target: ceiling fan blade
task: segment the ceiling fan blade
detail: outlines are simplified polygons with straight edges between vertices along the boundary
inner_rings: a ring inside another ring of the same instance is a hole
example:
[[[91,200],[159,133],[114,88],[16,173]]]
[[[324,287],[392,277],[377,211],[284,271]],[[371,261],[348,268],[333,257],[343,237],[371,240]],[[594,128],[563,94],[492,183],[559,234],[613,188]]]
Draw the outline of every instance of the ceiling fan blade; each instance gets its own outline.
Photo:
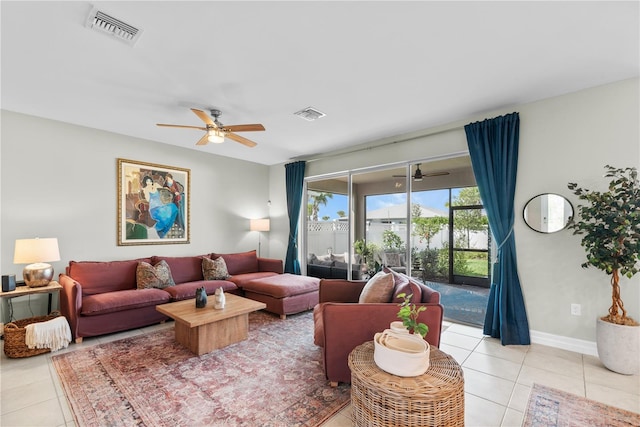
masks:
[[[206,127],[196,126],[183,125],[165,124],[158,123],[157,126],[166,127],[182,128],[195,129],[202,130],[206,131],[207,129]]]
[[[258,144],[248,139],[230,132],[225,134],[225,136],[250,148],[254,147]]]
[[[443,176],[448,175],[451,173],[444,171],[440,172],[428,173],[423,173],[422,176],[424,177],[428,177]],[[392,175],[392,178],[406,178],[406,175]]]
[[[195,144],[198,146],[206,145],[209,143],[208,138],[208,133],[205,133],[203,137]]]
[[[197,109],[191,108],[192,111],[203,121],[207,124],[212,126],[217,127],[212,118],[205,112]]]
[[[264,131],[265,129],[263,125],[261,124],[243,124],[239,125],[228,125],[230,126],[224,125],[223,127],[226,132],[236,132],[259,131]]]

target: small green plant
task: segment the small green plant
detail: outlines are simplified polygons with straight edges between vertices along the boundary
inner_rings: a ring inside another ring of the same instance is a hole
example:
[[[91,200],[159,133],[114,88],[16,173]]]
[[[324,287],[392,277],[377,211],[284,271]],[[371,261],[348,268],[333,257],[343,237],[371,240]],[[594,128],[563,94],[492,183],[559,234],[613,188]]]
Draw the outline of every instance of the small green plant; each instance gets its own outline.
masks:
[[[402,238],[398,234],[391,230],[385,230],[382,235],[383,245],[384,250],[401,250],[403,245]]]
[[[428,325],[418,322],[418,317],[420,313],[426,310],[426,306],[417,306],[413,303],[411,303],[411,298],[413,294],[406,295],[405,293],[401,293],[396,296],[405,300],[399,304],[400,309],[398,312],[397,317],[402,320],[404,326],[408,329],[410,333],[419,334],[423,339],[429,331]]]
[[[355,241],[353,245],[355,253],[361,256],[360,262],[366,264],[369,274],[374,274],[379,271],[381,267],[379,263],[375,259],[375,253],[380,249],[377,245],[373,243],[366,243],[364,239],[360,239]]]

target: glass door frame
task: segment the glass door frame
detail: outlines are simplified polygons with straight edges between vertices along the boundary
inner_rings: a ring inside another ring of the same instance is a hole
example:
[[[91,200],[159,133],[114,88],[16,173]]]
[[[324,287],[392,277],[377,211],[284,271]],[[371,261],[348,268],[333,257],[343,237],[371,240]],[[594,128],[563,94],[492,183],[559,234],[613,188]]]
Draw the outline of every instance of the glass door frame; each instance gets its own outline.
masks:
[[[353,243],[355,241],[357,221],[354,217],[354,200],[353,189],[354,183],[353,176],[356,175],[401,168],[405,169],[405,177],[406,211],[407,224],[405,236],[405,257],[408,270],[413,263],[410,245],[412,229],[411,213],[412,195],[414,191],[411,175],[413,166],[419,163],[423,165],[443,160],[452,159],[463,156],[468,156],[468,151],[426,158],[385,164],[305,177],[303,188],[303,201],[308,201],[308,188],[310,182],[320,181],[335,178],[347,178],[348,218],[349,229],[347,245],[349,249],[348,254],[348,266],[355,261],[352,257]],[[307,244],[308,221],[306,213],[301,215],[301,227],[303,231],[299,236],[301,248],[299,252],[302,270],[306,272],[308,251]],[[363,239],[366,233],[365,214],[361,219],[363,230]],[[348,279],[352,280],[351,268],[348,268]]]
[[[491,275],[491,258],[492,234],[489,226],[487,223],[487,249],[478,249],[456,248],[454,236],[455,226],[455,211],[477,209],[484,210],[484,205],[474,205],[452,206],[450,197],[449,218],[449,280],[451,284],[460,284],[478,286],[489,288]],[[455,252],[478,252],[487,254],[487,277],[481,277],[461,275],[454,274],[454,270]]]

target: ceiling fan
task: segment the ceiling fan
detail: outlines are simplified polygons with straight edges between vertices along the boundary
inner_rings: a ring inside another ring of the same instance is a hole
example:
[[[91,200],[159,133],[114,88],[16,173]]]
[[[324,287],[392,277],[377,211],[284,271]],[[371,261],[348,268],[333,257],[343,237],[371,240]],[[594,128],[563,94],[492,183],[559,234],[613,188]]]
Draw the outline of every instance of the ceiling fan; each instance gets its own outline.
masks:
[[[449,175],[449,172],[445,171],[429,173],[423,174],[420,168],[421,163],[416,164],[416,170],[413,176],[414,181],[422,181],[423,178],[427,177],[431,177]],[[392,175],[393,178],[404,178],[407,176],[405,175]]]
[[[197,126],[166,124],[158,123],[156,126],[195,129],[204,130],[206,133],[195,145],[205,145],[210,142],[215,143],[220,143],[224,142],[224,138],[227,137],[248,147],[255,147],[257,143],[234,133],[235,132],[260,131],[266,130],[262,124],[223,125],[218,119],[222,112],[216,109],[209,110],[213,119],[207,115],[204,111],[192,108],[190,109],[204,122],[206,126]]]

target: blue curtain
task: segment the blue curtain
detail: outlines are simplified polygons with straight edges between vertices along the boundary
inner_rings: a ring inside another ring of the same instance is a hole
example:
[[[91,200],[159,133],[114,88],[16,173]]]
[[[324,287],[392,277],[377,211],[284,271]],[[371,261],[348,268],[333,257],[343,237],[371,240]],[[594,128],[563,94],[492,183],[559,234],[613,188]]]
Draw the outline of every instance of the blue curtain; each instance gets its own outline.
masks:
[[[517,267],[515,240],[513,233],[514,217],[514,201],[518,156],[519,132],[519,114],[515,112],[508,115],[469,124],[464,127],[475,177],[493,235],[498,246],[497,253],[497,261],[494,266],[487,310],[484,326],[484,334],[500,339],[503,345],[515,344],[524,345],[530,344],[529,327]]]
[[[285,273],[301,274],[300,264],[298,258],[298,249],[297,245],[298,229],[303,188],[305,167],[306,163],[303,161],[285,164],[286,178],[287,207],[289,218],[289,226],[290,230],[284,269]]]

